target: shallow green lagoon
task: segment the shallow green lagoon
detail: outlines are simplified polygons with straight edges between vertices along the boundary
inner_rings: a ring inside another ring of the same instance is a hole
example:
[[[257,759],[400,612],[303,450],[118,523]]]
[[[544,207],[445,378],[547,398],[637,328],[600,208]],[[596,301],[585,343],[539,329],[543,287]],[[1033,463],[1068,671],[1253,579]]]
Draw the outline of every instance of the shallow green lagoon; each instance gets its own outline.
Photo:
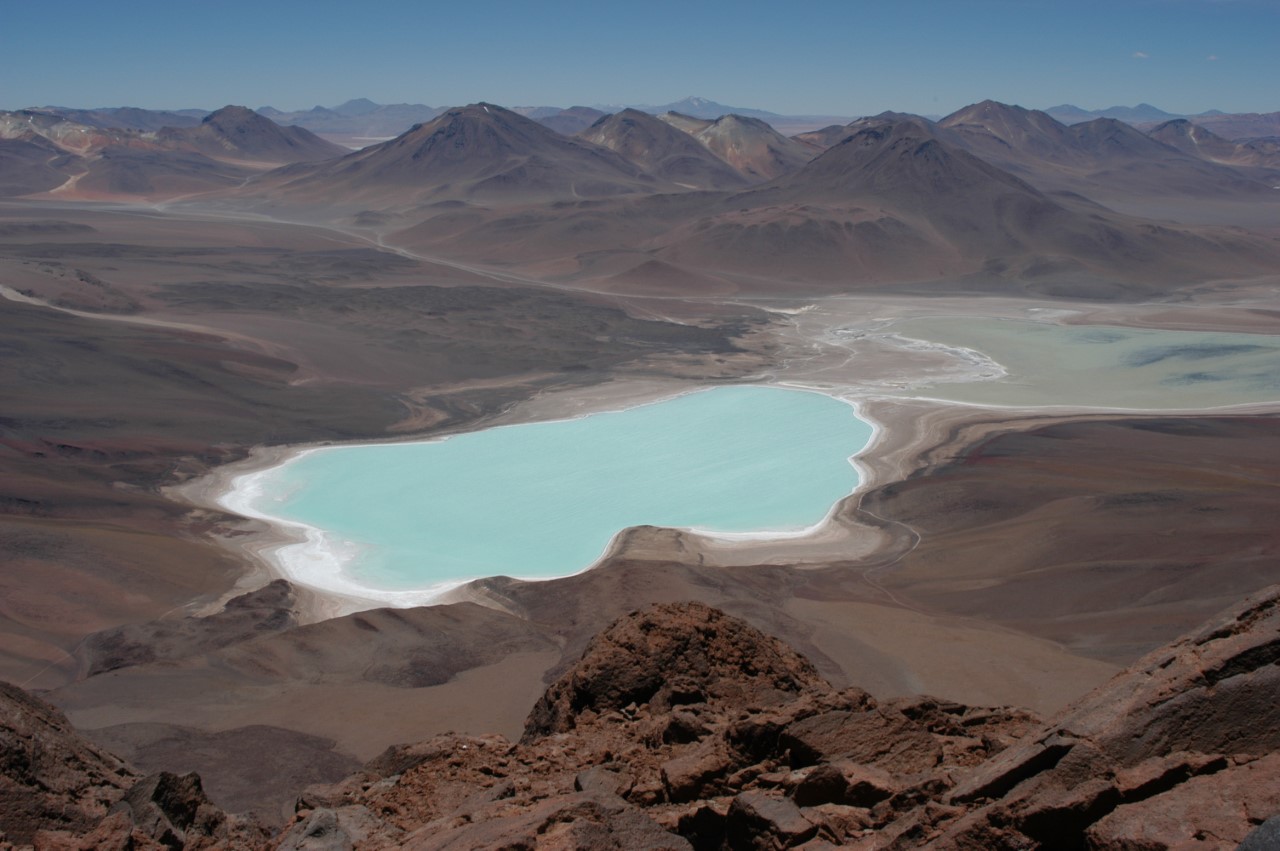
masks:
[[[615,413],[602,413],[571,420],[501,427],[432,442],[334,447],[309,451],[281,466],[237,481],[238,498],[223,503],[244,512],[286,522],[307,533],[307,542],[276,552],[289,574],[318,586],[351,593],[438,588],[490,574],[534,578],[569,575],[593,564],[620,529],[643,524],[737,533],[799,530],[821,522],[836,502],[856,489],[859,475],[849,459],[867,445],[873,431],[847,403],[822,394],[762,386],[736,386],[703,391]]]
[[[1195,409],[1280,400],[1280,337],[1252,334],[1160,330],[1093,325],[1058,325],[1031,321],[948,317],[910,320],[894,324],[892,331],[902,336],[977,350],[1003,366],[1010,374],[1002,380],[934,384],[924,394],[937,398],[991,405],[1096,407],[1150,410]]]

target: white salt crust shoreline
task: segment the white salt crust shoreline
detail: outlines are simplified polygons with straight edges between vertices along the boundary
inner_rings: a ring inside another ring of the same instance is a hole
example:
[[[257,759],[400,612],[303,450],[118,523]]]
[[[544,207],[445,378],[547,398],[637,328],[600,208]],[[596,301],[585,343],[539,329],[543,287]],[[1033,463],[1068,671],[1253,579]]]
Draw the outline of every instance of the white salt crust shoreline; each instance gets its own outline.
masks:
[[[262,482],[273,470],[308,454],[339,445],[343,448],[384,444],[388,441],[280,447],[256,451],[240,472],[223,471],[184,489],[185,497],[263,523],[267,530],[243,546],[265,568],[268,575],[286,579],[315,593],[323,616],[330,617],[374,607],[412,607],[444,602],[447,595],[475,580],[465,579],[408,590],[390,590],[365,586],[353,580],[344,569],[359,557],[359,546],[342,540],[319,528],[266,513],[254,506],[262,494]],[[735,386],[773,386],[794,391],[818,393],[848,404],[858,418],[871,427],[871,434],[861,451],[847,459],[859,476],[854,491],[834,503],[820,521],[802,528],[740,532],[723,532],[692,527],[679,529],[713,542],[748,545],[758,542],[776,542],[809,538],[825,529],[849,497],[860,492],[870,476],[860,458],[877,444],[884,430],[880,424],[866,415],[858,401],[826,391],[791,383],[771,382]],[[529,422],[566,422],[600,413],[619,412],[662,402],[725,385],[706,384],[678,389],[656,397],[643,394],[634,404],[612,405],[553,420],[541,419],[495,425],[490,428],[518,427]],[[553,577],[511,577],[524,581],[542,581],[570,576],[592,569],[609,556],[628,529],[618,529],[600,554],[588,566]],[[397,443],[434,443],[448,438],[443,436],[424,439],[393,441]]]

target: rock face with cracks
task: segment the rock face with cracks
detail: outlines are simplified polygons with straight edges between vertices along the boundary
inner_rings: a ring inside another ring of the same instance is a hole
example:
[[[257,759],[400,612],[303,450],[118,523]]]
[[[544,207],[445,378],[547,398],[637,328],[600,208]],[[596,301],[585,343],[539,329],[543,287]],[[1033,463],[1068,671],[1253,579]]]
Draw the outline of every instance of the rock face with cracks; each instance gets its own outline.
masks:
[[[33,847],[45,851],[89,851],[93,849],[246,849],[266,847],[268,834],[251,821],[230,816],[207,801],[198,774],[180,776],[166,772],[145,776],[81,736],[58,710],[10,685],[0,683],[0,849]]]
[[[800,655],[741,621],[697,603],[662,604],[624,617],[594,639],[579,662],[552,685],[531,712],[520,743],[497,736],[446,735],[390,749],[339,784],[311,787],[297,801],[295,818],[275,838],[207,804],[196,775],[138,777],[126,765],[88,746],[51,710],[17,692],[6,694],[6,830],[9,841],[51,848],[118,847],[332,849],[824,849],[1222,849],[1271,847],[1280,807],[1280,585],[1246,601],[1200,630],[1147,657],[1047,723],[1018,709],[970,707],[926,697],[878,701],[859,689],[833,690]],[[64,792],[62,821],[53,820],[51,805],[21,824],[11,819],[14,800],[37,800],[36,786]],[[24,776],[17,753],[85,753],[73,771],[36,757]],[[16,747],[39,721],[40,748]]]

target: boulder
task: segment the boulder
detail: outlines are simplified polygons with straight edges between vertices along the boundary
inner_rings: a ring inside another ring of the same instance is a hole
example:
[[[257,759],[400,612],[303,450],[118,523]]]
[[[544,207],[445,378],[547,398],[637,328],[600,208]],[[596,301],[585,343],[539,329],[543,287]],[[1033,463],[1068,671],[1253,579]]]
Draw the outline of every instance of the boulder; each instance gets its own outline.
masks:
[[[654,606],[620,619],[591,641],[579,662],[547,690],[528,716],[523,739],[526,743],[547,734],[572,730],[583,713],[595,715],[657,700],[657,709],[694,701],[730,700],[740,704],[777,701],[811,687],[828,688],[809,661],[776,639],[766,635],[745,622],[703,604],[690,602]]]
[[[1153,849],[1174,849],[1194,846],[1230,849],[1243,842],[1255,826],[1280,813],[1280,752],[1215,773],[1193,777],[1165,792],[1136,802],[1120,805],[1086,831],[1090,847],[1102,851],[1134,848]]]
[[[938,740],[915,722],[893,709],[876,707],[864,711],[854,712],[837,710],[808,717],[787,726],[780,734],[779,747],[790,751],[792,765],[801,766],[843,759],[853,762],[882,767],[901,773],[913,773],[935,768],[942,760],[942,747]]]
[[[749,791],[736,796],[731,803],[726,820],[726,836],[728,847],[735,849],[758,849],[762,851],[795,847],[816,836],[818,826],[807,819],[792,801],[760,791]]]

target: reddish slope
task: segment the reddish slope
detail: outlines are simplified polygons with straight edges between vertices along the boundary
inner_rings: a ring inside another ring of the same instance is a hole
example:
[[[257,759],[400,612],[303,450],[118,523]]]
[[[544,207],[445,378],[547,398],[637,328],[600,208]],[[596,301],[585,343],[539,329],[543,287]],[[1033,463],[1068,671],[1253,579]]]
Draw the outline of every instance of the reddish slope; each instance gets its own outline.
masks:
[[[590,127],[578,134],[579,138],[614,151],[657,177],[691,188],[716,189],[733,189],[745,187],[749,181],[688,134],[646,113],[631,109],[601,118]]]
[[[690,134],[718,158],[727,163],[753,183],[763,182],[798,169],[812,158],[814,151],[812,147],[782,135],[760,119],[731,114],[711,121],[670,112],[660,116],[661,120]]]
[[[57,189],[59,198],[119,198],[140,197],[157,200],[239,186],[255,171],[253,161],[288,161],[292,135],[262,118],[257,119],[269,126],[260,133],[243,132],[238,139],[246,147],[235,149],[233,135],[227,135],[226,144],[213,144],[217,134],[232,134],[231,112],[215,113],[205,125],[191,130],[170,129],[157,132],[90,126],[51,112],[31,110],[0,114],[0,142],[7,152],[0,163],[0,193],[29,194]],[[215,156],[206,156],[200,148],[209,149]],[[327,151],[329,143],[319,142]]]

